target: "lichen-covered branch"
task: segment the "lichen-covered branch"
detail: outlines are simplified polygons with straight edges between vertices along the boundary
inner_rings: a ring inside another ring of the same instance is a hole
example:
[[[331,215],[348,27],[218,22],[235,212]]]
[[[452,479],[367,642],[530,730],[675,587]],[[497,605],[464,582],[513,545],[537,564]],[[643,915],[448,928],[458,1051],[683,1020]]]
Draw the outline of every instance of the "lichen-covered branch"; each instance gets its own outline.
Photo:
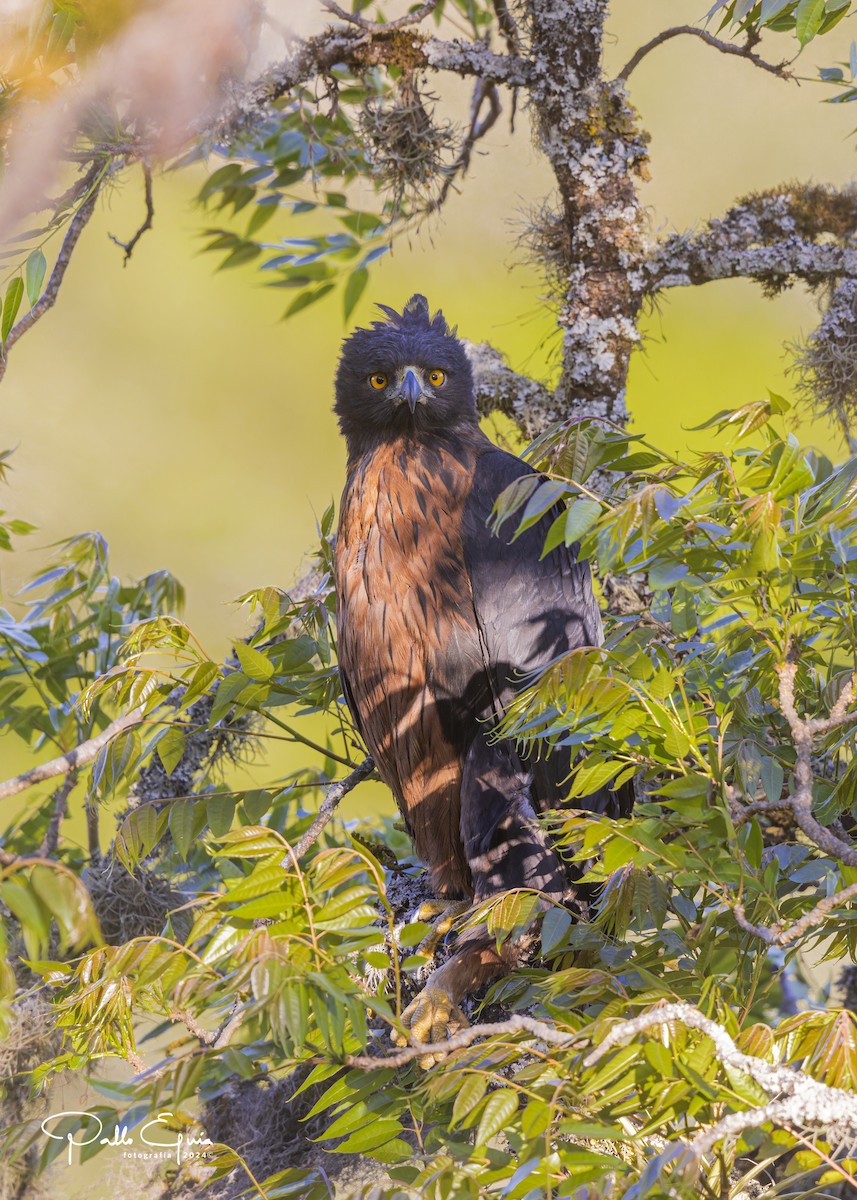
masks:
[[[504,1037],[525,1033],[549,1045],[565,1048],[569,1048],[580,1035],[560,1030],[544,1022],[521,1015],[515,1015],[505,1021],[473,1025],[454,1035],[442,1044],[435,1043],[431,1044],[415,1043],[399,1051],[387,1055],[375,1056],[366,1055],[346,1057],[347,1066],[362,1070],[374,1070],[380,1067],[401,1067],[415,1060],[428,1056],[436,1058],[468,1047],[480,1038],[493,1036]]]
[[[499,411],[513,420],[527,438],[532,439],[540,432],[561,418],[562,413],[552,392],[543,383],[519,374],[510,368],[501,354],[488,343],[476,344],[465,341],[465,348],[473,371],[478,409],[484,415]]]
[[[614,1026],[584,1061],[584,1066],[593,1066],[615,1046],[657,1026],[680,1024],[699,1031],[711,1039],[718,1059],[729,1070],[749,1075],[773,1100],[770,1104],[730,1115],[715,1125],[696,1134],[690,1143],[690,1149],[696,1158],[708,1154],[723,1137],[768,1123],[805,1130],[817,1130],[828,1142],[853,1141],[857,1136],[857,1095],[819,1082],[806,1074],[785,1065],[771,1063],[740,1051],[727,1031],[690,1004],[674,1003],[664,1005]]]
[[[841,277],[857,278],[857,246],[852,242],[857,225],[857,190],[849,188],[838,191],[818,184],[777,189],[743,199],[720,218],[711,219],[700,231],[673,235],[658,245],[631,276],[634,286],[649,295],[670,287],[695,285],[735,277],[753,278],[760,283],[772,294],[798,280],[815,287]]]
[[[623,83],[612,83],[604,77],[602,54],[607,0],[587,0],[571,5],[548,0],[527,0],[524,6],[530,39],[531,81],[529,90],[540,144],[553,169],[560,194],[553,230],[545,230],[534,240],[553,247],[552,262],[563,340],[563,367],[556,398],[563,415],[589,416],[625,423],[625,391],[630,354],[639,341],[637,322],[642,297],[631,286],[627,264],[639,257],[644,236],[644,219],[637,192],[637,179],[644,177],[647,137],[639,130],[635,111],[629,106]]]
[[[857,418],[857,281],[847,278],[841,280],[832,290],[819,325],[799,346],[793,348],[795,353],[796,390],[800,397],[817,412],[835,420],[854,451],[853,432]]]
[[[328,72],[338,63],[358,70],[381,66],[410,71],[430,70],[477,78],[489,83],[521,87],[528,83],[530,71],[527,60],[518,56],[494,53],[484,41],[446,40],[403,29],[391,29],[379,34],[350,26],[346,29],[332,28],[312,38],[295,41],[288,57],[267,70],[261,78],[237,90],[220,114],[213,132],[215,137],[227,140],[240,134],[248,124],[256,122],[261,111],[296,88]]]

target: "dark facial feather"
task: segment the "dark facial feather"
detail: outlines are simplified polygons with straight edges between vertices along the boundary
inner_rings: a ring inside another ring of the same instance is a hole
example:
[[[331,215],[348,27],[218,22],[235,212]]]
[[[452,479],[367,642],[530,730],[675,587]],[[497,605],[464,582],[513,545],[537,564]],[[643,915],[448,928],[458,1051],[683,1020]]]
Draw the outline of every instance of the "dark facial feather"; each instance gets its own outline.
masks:
[[[439,310],[432,316],[425,296],[417,294],[410,299],[401,313],[379,304],[388,319],[374,322],[370,328],[358,329],[344,342],[335,380],[335,410],[352,454],[386,439],[410,432],[445,432],[462,423],[472,425],[478,420],[471,367],[463,346]],[[418,405],[414,414],[395,400],[393,383],[407,366],[420,367],[425,374],[438,369],[445,373],[446,380],[425,404]],[[386,389],[375,390],[369,383],[370,376],[384,374],[391,383]]]

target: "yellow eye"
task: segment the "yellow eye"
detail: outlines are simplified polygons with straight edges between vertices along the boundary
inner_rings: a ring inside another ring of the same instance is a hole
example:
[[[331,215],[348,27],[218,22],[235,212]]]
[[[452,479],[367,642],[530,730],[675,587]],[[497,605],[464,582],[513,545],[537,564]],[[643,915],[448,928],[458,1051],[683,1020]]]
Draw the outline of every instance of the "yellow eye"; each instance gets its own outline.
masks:
[[[438,387],[444,384],[446,380],[446,373],[438,368],[430,372],[429,379],[430,384],[434,387]]]
[[[375,373],[369,377],[369,381],[372,388],[378,390],[384,389],[387,385],[388,379],[386,375],[382,373]]]

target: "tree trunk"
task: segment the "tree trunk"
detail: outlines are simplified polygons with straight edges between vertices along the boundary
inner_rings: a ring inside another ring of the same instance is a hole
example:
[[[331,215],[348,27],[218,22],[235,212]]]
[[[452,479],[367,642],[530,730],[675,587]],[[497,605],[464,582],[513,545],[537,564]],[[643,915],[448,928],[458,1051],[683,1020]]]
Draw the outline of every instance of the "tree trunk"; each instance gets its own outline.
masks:
[[[541,147],[551,163],[558,185],[559,207],[534,234],[535,245],[552,274],[559,303],[559,323],[563,331],[563,369],[556,397],[557,416],[593,416],[622,424],[627,420],[625,393],[630,354],[640,339],[637,324],[643,291],[641,280],[635,283],[635,269],[645,253],[643,217],[637,193],[637,180],[645,177],[647,135],[639,131],[636,113],[628,102],[623,82],[609,82],[603,74],[602,49],[607,0],[527,0],[533,72],[531,95]]]

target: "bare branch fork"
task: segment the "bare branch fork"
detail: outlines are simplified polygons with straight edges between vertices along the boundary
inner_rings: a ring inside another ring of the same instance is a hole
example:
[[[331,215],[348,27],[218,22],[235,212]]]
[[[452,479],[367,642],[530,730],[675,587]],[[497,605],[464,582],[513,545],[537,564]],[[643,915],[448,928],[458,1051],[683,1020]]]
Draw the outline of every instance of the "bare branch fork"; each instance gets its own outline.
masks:
[[[373,22],[357,14],[350,13],[344,10],[333,0],[323,0],[322,7],[336,17],[341,20],[371,34],[385,33],[394,30],[417,24],[434,12],[440,0],[428,0],[418,9],[398,19],[387,22]]]
[[[756,40],[750,39],[743,45],[737,45],[718,38],[707,31],[691,25],[681,25],[664,30],[638,49],[616,77],[618,81],[626,81],[637,66],[655,48],[678,36],[694,36],[722,53],[743,58],[759,68],[783,79],[794,79],[787,69],[788,63],[773,64],[768,62],[753,52]]]

